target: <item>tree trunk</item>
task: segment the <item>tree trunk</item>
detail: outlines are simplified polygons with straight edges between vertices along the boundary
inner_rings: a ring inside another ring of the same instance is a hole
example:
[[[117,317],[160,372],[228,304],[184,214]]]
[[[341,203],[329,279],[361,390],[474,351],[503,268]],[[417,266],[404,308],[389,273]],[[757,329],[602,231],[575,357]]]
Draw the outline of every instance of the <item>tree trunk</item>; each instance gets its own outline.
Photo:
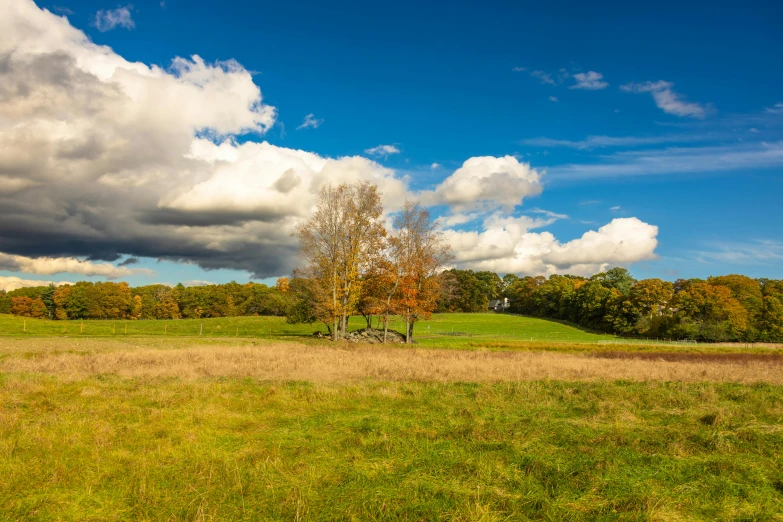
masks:
[[[388,312],[387,312],[384,317],[384,328],[383,339],[382,343],[386,345],[387,340],[388,326]]]
[[[339,336],[338,322],[338,318],[336,314],[337,310],[337,292],[336,275],[336,271],[333,270],[332,290],[333,292],[333,308],[332,312],[335,314],[333,320],[334,327],[333,334],[333,340],[336,342]]]
[[[408,310],[408,314],[405,317],[405,344],[411,344],[411,337],[413,333],[413,328],[411,328],[412,324],[410,313]]]

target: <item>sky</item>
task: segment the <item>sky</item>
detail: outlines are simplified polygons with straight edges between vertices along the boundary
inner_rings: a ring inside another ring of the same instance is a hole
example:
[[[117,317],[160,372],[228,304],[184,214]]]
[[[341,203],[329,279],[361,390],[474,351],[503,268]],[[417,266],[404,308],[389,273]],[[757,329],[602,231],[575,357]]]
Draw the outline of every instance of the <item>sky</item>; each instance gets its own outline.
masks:
[[[783,279],[783,33],[779,29],[783,8],[778,2],[747,2],[732,7],[692,2],[604,2],[599,8],[580,2],[533,3],[519,2],[398,2],[393,5],[358,2],[152,2],[58,1],[3,0],[4,14],[0,22],[0,290],[46,282],[124,280],[132,284],[272,281],[290,273],[296,261],[295,226],[311,215],[317,191],[326,184],[367,180],[379,185],[389,217],[408,199],[428,206],[454,251],[456,267],[528,275],[563,273],[590,275],[614,266],[626,266],[636,278],[676,279],[733,273]]]

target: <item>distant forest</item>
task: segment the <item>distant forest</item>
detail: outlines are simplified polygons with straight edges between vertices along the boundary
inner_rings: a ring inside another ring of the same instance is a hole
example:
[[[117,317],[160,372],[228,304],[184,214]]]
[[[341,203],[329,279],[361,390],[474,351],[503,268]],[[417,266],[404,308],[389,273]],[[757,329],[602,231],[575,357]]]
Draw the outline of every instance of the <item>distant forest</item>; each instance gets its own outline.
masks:
[[[632,337],[636,336],[707,341],[783,342],[783,280],[756,279],[740,275],[731,275],[669,282],[658,279],[635,280],[624,268],[615,268],[588,278],[570,275],[520,277],[510,274],[501,277],[492,272],[451,269],[440,273],[437,312],[487,312],[490,300],[508,299],[507,312],[566,321],[594,330]],[[305,280],[280,278],[275,286],[252,283],[234,283],[194,287],[157,285],[131,287],[127,283],[101,282],[81,282],[74,285],[31,287],[0,293],[0,312],[28,317],[58,320],[83,319],[169,319],[259,315],[294,316],[308,298]],[[355,315],[364,315],[359,301]]]

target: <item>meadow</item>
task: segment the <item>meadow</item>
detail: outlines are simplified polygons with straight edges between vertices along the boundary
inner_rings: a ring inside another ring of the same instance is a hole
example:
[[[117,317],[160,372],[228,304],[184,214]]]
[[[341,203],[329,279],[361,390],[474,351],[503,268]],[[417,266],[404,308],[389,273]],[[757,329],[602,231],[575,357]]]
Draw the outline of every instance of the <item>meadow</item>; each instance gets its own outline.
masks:
[[[54,321],[29,319],[8,315],[0,315],[0,335],[30,335],[143,336],[236,337],[298,337],[310,335],[317,331],[326,334],[328,329],[322,323],[306,324],[287,324],[283,317],[253,316],[171,320],[116,320]],[[420,339],[475,338],[496,338],[526,340],[590,342],[617,338],[615,336],[588,332],[572,326],[548,320],[490,313],[482,314],[455,313],[451,314],[434,314],[431,320],[416,323],[415,336]],[[365,319],[360,316],[353,316],[349,322],[349,331],[358,330],[367,326]],[[390,329],[404,331],[404,323],[394,318],[390,323]],[[374,318],[373,327],[381,327]]]
[[[313,326],[288,325],[276,318],[205,319],[201,337],[193,321],[130,321],[127,335],[107,321],[84,321],[84,332],[55,330],[81,326],[0,316],[0,520],[629,520],[783,520],[783,351],[771,348],[614,345],[599,344],[600,336],[558,323],[491,314],[434,316],[429,334],[412,347],[333,343],[312,338]],[[522,340],[533,330],[540,336],[565,332],[566,340]],[[166,336],[156,331],[167,323]]]

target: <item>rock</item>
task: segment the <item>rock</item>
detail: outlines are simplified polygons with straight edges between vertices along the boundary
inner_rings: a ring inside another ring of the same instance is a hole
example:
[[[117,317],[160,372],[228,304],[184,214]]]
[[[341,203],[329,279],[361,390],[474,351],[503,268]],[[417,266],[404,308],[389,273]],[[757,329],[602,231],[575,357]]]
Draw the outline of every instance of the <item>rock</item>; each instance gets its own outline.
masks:
[[[373,344],[381,344],[383,341],[383,330],[367,328],[347,333],[344,339],[346,342]],[[387,333],[387,343],[391,344],[394,343],[398,344],[405,343],[405,335],[390,329]],[[313,332],[313,336],[320,339],[331,339],[331,336],[323,333],[321,331]]]
[[[347,334],[345,340],[349,342],[359,343],[380,344],[383,342],[383,330],[366,328],[364,329],[355,331]],[[405,336],[402,334],[392,330],[387,331],[387,343],[405,343]]]

